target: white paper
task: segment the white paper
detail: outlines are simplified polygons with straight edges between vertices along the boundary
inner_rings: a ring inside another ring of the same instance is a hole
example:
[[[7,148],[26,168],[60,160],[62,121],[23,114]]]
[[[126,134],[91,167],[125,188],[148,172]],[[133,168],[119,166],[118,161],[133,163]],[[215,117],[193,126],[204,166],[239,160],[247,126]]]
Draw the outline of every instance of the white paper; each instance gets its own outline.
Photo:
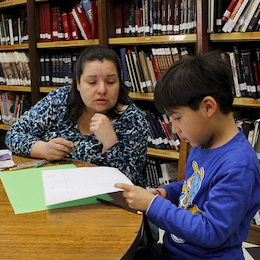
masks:
[[[15,165],[14,161],[11,159],[12,160],[8,160],[0,161],[0,171],[7,168],[11,167]],[[1,151],[0,149],[0,155],[6,154],[7,153],[11,155],[12,157],[12,152],[10,150],[6,149],[2,149]]]
[[[116,168],[103,166],[98,167],[82,167],[70,169],[46,170],[42,170],[42,175],[45,199],[46,206],[85,198],[108,193],[122,190],[114,187],[115,183],[125,183],[130,185],[134,185],[123,173]]]

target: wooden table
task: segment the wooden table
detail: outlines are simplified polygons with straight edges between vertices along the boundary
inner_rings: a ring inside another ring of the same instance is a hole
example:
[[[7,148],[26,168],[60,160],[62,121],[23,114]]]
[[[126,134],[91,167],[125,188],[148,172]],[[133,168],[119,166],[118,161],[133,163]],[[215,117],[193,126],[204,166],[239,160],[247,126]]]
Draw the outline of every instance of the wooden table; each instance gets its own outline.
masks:
[[[3,260],[17,259],[22,260],[53,260],[57,259],[61,260],[66,259],[70,260],[87,259],[104,260],[131,259],[137,248],[141,239],[143,216],[112,206],[101,203],[58,209],[15,215],[2,184],[0,181],[0,259]],[[109,195],[119,204],[126,205],[125,200],[120,192]],[[69,163],[74,163],[77,167],[88,166],[95,166],[90,164],[72,159],[68,159]],[[13,159],[16,164],[32,160],[33,159],[23,158],[13,155]]]

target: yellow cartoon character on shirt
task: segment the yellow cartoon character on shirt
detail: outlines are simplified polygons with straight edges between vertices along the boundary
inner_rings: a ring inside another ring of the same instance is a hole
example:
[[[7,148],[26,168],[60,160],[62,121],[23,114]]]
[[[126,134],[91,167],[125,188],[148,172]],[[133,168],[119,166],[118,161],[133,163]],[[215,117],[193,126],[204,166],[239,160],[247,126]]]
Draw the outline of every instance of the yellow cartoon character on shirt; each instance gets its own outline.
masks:
[[[197,214],[201,214],[201,212],[195,204],[193,204],[193,200],[201,186],[201,183],[203,179],[204,175],[204,169],[203,167],[199,169],[198,165],[196,161],[192,161],[192,165],[194,172],[190,178],[186,181],[184,181],[181,194],[179,200],[179,207],[182,207],[190,211],[194,214],[197,213]],[[173,234],[171,234],[172,239],[176,242],[179,243],[183,243],[186,241],[178,237]]]
[[[182,207],[189,210],[194,213],[195,213],[193,208],[193,200],[197,193],[201,185],[204,175],[204,169],[203,167],[199,169],[198,165],[196,161],[194,161],[193,160],[192,165],[194,172],[190,178],[186,181],[183,184],[181,195],[179,199],[179,207]]]

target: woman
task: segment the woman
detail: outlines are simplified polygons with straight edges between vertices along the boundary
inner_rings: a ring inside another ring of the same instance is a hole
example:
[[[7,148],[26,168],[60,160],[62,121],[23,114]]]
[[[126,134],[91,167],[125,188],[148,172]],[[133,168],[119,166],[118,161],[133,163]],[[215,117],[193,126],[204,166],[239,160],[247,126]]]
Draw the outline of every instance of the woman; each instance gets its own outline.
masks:
[[[141,173],[144,165],[147,147],[148,125],[142,113],[134,104],[129,102],[127,89],[122,80],[120,60],[114,51],[106,47],[97,46],[87,48],[83,51],[78,60],[72,86],[65,86],[54,90],[23,115],[8,131],[6,137],[6,144],[9,149],[21,156],[39,158],[45,158],[49,160],[59,160],[65,157],[69,157],[100,165],[104,165],[119,168],[134,184],[145,186],[145,180]]]

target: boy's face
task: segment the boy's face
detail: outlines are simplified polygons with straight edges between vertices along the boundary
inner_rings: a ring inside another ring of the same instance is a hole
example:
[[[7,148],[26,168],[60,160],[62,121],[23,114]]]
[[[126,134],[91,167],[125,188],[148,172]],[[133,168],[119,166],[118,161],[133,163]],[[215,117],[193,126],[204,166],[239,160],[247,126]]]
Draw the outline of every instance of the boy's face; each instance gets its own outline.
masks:
[[[197,147],[202,145],[207,147],[207,145],[211,139],[209,128],[209,119],[205,108],[202,104],[199,109],[200,110],[195,111],[188,107],[179,107],[171,111],[170,117],[172,121],[172,128],[173,132],[178,134],[181,137],[188,141],[193,147]]]

